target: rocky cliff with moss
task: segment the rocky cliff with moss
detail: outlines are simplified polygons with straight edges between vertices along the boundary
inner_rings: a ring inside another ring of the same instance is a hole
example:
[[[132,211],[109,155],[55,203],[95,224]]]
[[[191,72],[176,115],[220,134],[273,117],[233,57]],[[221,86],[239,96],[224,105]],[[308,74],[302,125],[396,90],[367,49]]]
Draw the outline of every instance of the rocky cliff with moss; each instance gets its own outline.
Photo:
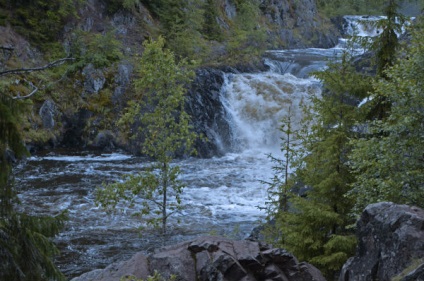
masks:
[[[193,67],[201,74],[191,87],[194,91],[190,103],[207,99],[213,107],[213,93],[220,85],[219,68],[234,71],[253,71],[263,68],[260,57],[264,50],[276,48],[329,47],[335,44],[338,33],[328,20],[320,15],[313,0],[256,1],[222,0],[217,1],[199,0],[162,1],[144,0],[62,0],[53,2],[45,0],[30,1],[24,0],[12,1],[0,0],[0,89],[16,97],[32,95],[30,99],[26,99],[29,113],[21,122],[26,142],[32,150],[55,147],[81,147],[111,149],[118,147],[135,150],[115,121],[120,116],[133,89],[132,81],[136,76],[139,58],[143,52],[142,43],[149,38],[154,39],[161,35],[166,38],[168,47],[180,58],[187,57]],[[216,153],[218,148],[203,143],[204,156]],[[201,133],[205,125],[197,119],[193,123]],[[214,80],[214,85],[204,85],[207,80]],[[28,70],[21,72],[6,72],[17,69]],[[197,108],[192,104],[188,104],[188,108]],[[211,78],[204,73],[214,73]]]

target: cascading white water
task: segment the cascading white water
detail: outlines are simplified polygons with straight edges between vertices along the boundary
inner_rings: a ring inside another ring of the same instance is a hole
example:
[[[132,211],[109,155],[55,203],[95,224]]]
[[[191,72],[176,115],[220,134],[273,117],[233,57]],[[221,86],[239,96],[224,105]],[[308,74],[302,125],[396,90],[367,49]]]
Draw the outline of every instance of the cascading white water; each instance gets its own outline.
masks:
[[[316,96],[320,94],[320,86],[317,80],[312,78],[298,78],[290,74],[269,73],[245,74],[229,74],[224,85],[223,96],[224,94],[225,107],[230,117],[230,122],[233,129],[233,141],[237,146],[240,151],[247,151],[252,150],[262,154],[269,153],[278,153],[280,143],[281,133],[279,130],[283,118],[291,108],[290,112],[294,120],[299,121],[302,117],[302,105],[309,105],[311,96]]]

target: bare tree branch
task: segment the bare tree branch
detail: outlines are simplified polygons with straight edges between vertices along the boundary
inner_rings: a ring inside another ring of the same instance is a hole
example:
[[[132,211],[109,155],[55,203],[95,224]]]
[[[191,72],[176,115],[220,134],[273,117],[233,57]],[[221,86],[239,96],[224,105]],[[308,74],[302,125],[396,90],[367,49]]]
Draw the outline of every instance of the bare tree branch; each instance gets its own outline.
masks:
[[[0,49],[6,51],[10,51],[10,52],[14,50],[14,48],[12,47],[4,46],[0,46]]]
[[[32,90],[32,92],[27,95],[23,96],[20,96],[18,92],[18,96],[13,97],[12,99],[25,99],[30,97],[35,94],[38,90],[38,86],[37,88],[32,82],[25,80],[24,81],[26,82],[31,86]]]
[[[12,69],[8,70],[0,71],[0,76],[2,76],[11,74],[15,74],[31,72],[44,70],[49,68],[57,66],[62,64],[66,61],[76,60],[74,59],[76,58],[62,58],[57,60],[56,60],[45,65],[40,67],[28,68]]]

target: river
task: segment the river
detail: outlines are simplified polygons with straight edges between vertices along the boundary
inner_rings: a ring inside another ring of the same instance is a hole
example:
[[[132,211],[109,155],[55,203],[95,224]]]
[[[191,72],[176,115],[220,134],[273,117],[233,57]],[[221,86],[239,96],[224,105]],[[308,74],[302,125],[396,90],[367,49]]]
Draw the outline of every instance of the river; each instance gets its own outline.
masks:
[[[67,277],[77,276],[87,271],[104,267],[112,262],[125,260],[138,251],[149,251],[160,245],[166,245],[203,235],[223,235],[241,239],[246,238],[264,217],[263,207],[267,198],[266,187],[261,181],[270,179],[272,175],[272,164],[266,155],[270,153],[279,157],[280,121],[290,107],[295,109],[296,117],[301,118],[300,103],[307,103],[310,96],[320,94],[320,83],[309,76],[310,72],[324,68],[329,59],[336,58],[343,50],[343,39],[341,44],[332,49],[316,49],[268,51],[264,59],[270,68],[269,72],[242,74],[225,74],[225,81],[221,91],[221,99],[228,114],[228,121],[233,131],[235,149],[220,157],[207,159],[191,158],[174,162],[182,168],[182,179],[186,184],[182,197],[183,210],[170,219],[169,235],[162,237],[149,230],[139,231],[144,222],[130,214],[137,212],[137,207],[130,208],[124,204],[119,205],[117,214],[107,214],[94,203],[94,190],[104,182],[120,180],[122,175],[136,172],[148,164],[147,159],[126,154],[118,151],[108,154],[85,151],[56,150],[32,156],[18,166],[16,170],[16,183],[23,209],[28,213],[40,215],[55,215],[67,209],[69,219],[63,232],[55,239],[62,253],[55,261]]]

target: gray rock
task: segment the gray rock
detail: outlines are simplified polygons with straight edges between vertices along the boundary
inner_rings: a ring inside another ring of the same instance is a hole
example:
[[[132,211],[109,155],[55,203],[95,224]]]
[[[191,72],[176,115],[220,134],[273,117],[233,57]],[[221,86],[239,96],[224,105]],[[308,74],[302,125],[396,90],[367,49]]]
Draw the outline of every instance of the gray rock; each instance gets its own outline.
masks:
[[[219,281],[247,281],[264,280],[287,281],[326,281],[321,273],[312,265],[305,263],[298,263],[297,259],[285,250],[277,249],[272,249],[257,242],[247,241],[235,241],[225,238],[208,236],[171,246],[165,247],[146,257],[139,252],[129,261],[111,265],[103,270],[96,270],[71,280],[74,281],[118,281],[122,276],[132,275],[138,278],[145,278],[156,270],[166,279],[173,274],[177,276],[177,280],[184,281]]]
[[[102,71],[98,69],[95,68],[93,64],[89,64],[82,70],[82,74],[84,77],[84,91],[89,94],[94,94],[99,92],[103,87],[106,81],[106,80]]]
[[[136,253],[130,260],[122,262],[116,263],[110,265],[104,269],[97,269],[84,274],[79,277],[74,278],[70,281],[120,281],[121,277],[128,276],[133,276],[139,278],[146,279],[148,276],[148,262],[145,256],[141,253]]]
[[[208,140],[202,139],[196,141],[196,148],[200,157],[211,157],[215,155],[221,155],[231,150],[232,140],[232,131],[230,127],[224,106],[221,100],[221,89],[224,82],[224,73],[220,70],[209,68],[196,70],[196,77],[189,91],[186,106],[186,111],[192,118],[193,126],[198,134],[205,136]]]
[[[46,100],[41,107],[39,111],[39,114],[42,121],[43,127],[46,129],[53,129],[55,125],[55,117],[58,113],[57,108],[54,102],[50,100]]]
[[[328,30],[324,27],[326,23],[324,19],[320,18],[315,1],[311,0],[298,0],[295,5],[291,0],[262,0],[260,6],[263,13],[271,23],[276,26],[275,30],[270,30],[270,36],[273,38],[280,38],[284,44],[284,48],[301,48],[313,46],[326,48],[331,47],[336,45],[338,41],[339,32],[336,28]]]
[[[116,74],[114,79],[115,83],[115,89],[112,96],[112,100],[113,104],[119,107],[119,108],[123,106],[123,97],[127,89],[131,82],[131,77],[133,70],[133,66],[129,63],[122,63],[118,65],[118,70]]]
[[[99,149],[107,150],[111,150],[114,148],[115,148],[114,142],[115,140],[114,136],[112,132],[108,130],[104,130],[106,131],[102,131],[98,132],[98,133],[93,141],[92,146]]]
[[[359,242],[355,256],[349,259],[343,267],[338,281],[372,281],[370,280],[388,281],[400,274],[410,274],[404,272],[411,264],[424,257],[424,210],[418,208],[405,205],[397,205],[393,203],[386,202],[369,205],[363,212],[357,226],[357,234]],[[408,280],[419,280],[417,279],[405,279]],[[411,268],[410,271],[416,270]]]

